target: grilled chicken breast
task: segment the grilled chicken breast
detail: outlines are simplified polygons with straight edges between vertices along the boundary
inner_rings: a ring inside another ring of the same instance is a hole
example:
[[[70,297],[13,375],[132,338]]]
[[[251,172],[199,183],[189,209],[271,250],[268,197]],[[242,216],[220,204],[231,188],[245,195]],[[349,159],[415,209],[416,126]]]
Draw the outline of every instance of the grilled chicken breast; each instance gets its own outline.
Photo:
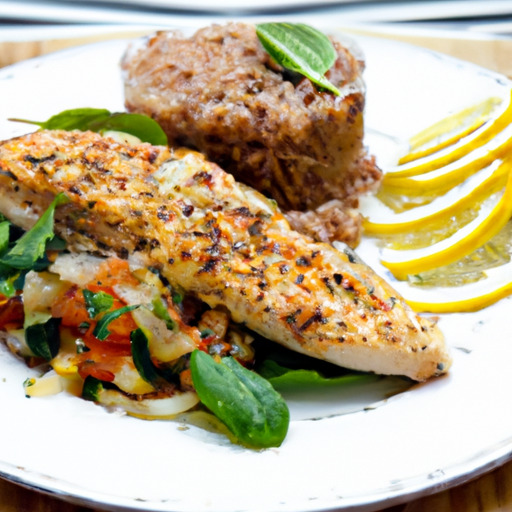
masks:
[[[105,256],[115,254],[130,261],[131,265],[156,267],[171,284],[193,294],[212,307],[222,306],[228,310],[233,320],[268,338],[295,350],[348,368],[385,374],[400,374],[420,381],[446,371],[451,363],[441,332],[435,324],[414,314],[392,288],[357,258],[351,249],[341,251],[293,231],[275,204],[249,187],[236,183],[234,178],[196,152],[155,147],[148,144],[126,145],[90,132],[41,131],[0,143],[0,211],[13,222],[26,229],[30,228],[59,192],[64,192],[71,201],[56,210],[56,233],[66,240],[71,251],[86,251]]]

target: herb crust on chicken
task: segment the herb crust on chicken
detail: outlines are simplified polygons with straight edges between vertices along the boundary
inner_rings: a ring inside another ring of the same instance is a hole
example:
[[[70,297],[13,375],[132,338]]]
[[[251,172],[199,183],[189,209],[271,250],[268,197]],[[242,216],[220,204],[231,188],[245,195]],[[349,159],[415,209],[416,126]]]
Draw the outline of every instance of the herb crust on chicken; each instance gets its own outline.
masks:
[[[236,183],[233,177],[195,152],[145,144],[127,145],[91,132],[41,131],[0,143],[0,212],[21,228],[29,229],[59,193],[65,193],[70,200],[55,211],[55,231],[67,242],[69,250],[128,259],[130,265],[155,269],[173,285],[200,299],[212,308],[221,307],[228,311],[232,319],[265,337],[300,352],[349,368],[385,374],[400,374],[420,381],[442,373],[450,367],[450,357],[442,334],[436,324],[415,314],[388,284],[357,258],[351,249],[340,251],[325,243],[317,243],[293,230],[274,203],[249,187]]]

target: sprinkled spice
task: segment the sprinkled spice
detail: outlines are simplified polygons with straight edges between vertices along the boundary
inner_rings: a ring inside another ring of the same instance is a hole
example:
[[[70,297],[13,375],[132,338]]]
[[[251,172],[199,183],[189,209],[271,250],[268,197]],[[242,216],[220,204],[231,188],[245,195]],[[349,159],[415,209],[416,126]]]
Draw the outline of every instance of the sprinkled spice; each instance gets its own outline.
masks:
[[[311,264],[311,263],[307,257],[303,256],[297,258],[296,262],[297,266],[307,267],[312,265]]]

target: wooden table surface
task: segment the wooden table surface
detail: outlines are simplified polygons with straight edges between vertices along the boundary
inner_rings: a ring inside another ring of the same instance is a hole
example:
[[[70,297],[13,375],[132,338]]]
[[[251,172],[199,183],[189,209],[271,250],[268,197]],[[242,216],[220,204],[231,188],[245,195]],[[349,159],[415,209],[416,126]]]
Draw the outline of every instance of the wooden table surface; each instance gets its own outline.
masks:
[[[380,512],[512,512],[512,461],[467,483],[410,502],[384,509]],[[409,32],[392,33],[387,31],[376,32],[373,27],[371,31],[350,29],[354,32],[389,38],[429,48],[467,60],[512,77],[512,39],[496,38],[477,38],[461,33],[460,37],[440,33],[425,35],[414,35]],[[0,512],[104,512],[103,509],[77,506],[0,479]],[[142,33],[120,30],[115,33],[97,33],[90,37],[58,38],[20,42],[10,41],[0,41],[0,67],[25,59],[55,51],[64,48],[101,40],[138,36]]]

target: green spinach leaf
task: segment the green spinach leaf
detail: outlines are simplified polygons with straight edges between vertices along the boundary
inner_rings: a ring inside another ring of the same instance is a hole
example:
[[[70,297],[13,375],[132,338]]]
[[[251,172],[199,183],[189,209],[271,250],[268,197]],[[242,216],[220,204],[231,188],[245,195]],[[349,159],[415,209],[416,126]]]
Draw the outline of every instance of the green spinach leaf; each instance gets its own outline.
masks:
[[[57,207],[69,201],[65,194],[59,193],[55,198],[48,208],[31,229],[25,233],[5,255],[0,258],[0,262],[13,268],[20,269],[31,269],[40,258],[44,257],[46,248],[46,243],[54,237],[53,229],[54,227],[54,215]]]
[[[108,109],[85,108],[71,109],[65,110],[51,117],[45,121],[34,121],[16,118],[10,118],[11,121],[21,122],[38,125],[41,129],[56,130],[77,130],[84,131],[89,130],[101,133],[110,130],[121,131],[138,137],[141,141],[150,143],[154,145],[168,145],[167,137],[158,123],[151,118],[142,114],[120,113],[111,113]]]
[[[285,401],[274,389],[270,383],[257,374],[244,368],[235,360],[229,357],[217,362],[210,356],[204,352],[196,350],[191,354],[190,367],[194,386],[202,403],[214,413],[244,445],[254,448],[265,448],[281,445],[286,435],[289,424],[289,411]]]
[[[357,383],[373,382],[377,377],[372,374],[352,372],[344,375],[332,377],[326,377],[316,370],[308,369],[291,369],[283,366],[272,360],[266,359],[258,368],[258,373],[272,384],[275,389],[282,391],[293,389],[320,387],[345,386]]]
[[[100,121],[109,117],[111,112],[106,109],[86,108],[73,109],[65,110],[51,117],[45,121],[34,121],[16,118],[9,119],[12,121],[21,122],[38,125],[41,129],[52,130],[73,130],[75,129],[84,131],[88,129],[90,123]]]
[[[109,130],[114,130],[134,135],[144,142],[148,142],[154,145],[168,145],[167,137],[158,123],[151,118],[143,114],[127,113],[113,113],[107,118],[90,123],[89,128],[90,130],[102,133]]]

